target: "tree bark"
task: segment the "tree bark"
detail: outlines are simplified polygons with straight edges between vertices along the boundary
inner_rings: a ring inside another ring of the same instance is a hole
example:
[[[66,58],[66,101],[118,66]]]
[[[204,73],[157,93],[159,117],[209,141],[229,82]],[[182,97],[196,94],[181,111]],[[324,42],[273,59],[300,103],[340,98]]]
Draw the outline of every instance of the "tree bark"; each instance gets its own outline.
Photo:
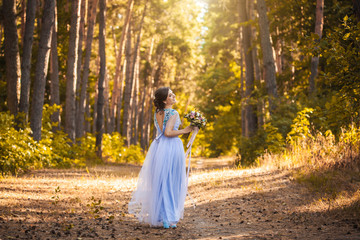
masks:
[[[95,88],[96,89],[95,91],[94,102],[93,119],[92,132],[95,136],[96,132],[96,129],[97,117],[98,95],[98,82],[97,80]]]
[[[140,104],[141,108],[139,119],[139,123],[140,139],[140,145],[143,151],[145,150],[145,118],[144,120],[147,105],[146,104],[147,91],[146,86],[146,82],[145,84],[146,79],[144,79],[143,89],[140,101],[141,100]]]
[[[98,86],[98,96],[96,130],[96,152],[98,157],[102,159],[102,137],[104,130],[104,85],[106,70],[106,65],[105,42],[105,32],[106,4],[106,0],[99,0],[99,8],[100,6],[99,15],[99,46],[100,66],[100,70]]]
[[[45,0],[45,1],[42,19],[42,26],[38,53],[36,67],[34,84],[33,89],[32,105],[31,112],[30,125],[33,132],[33,136],[35,140],[39,141],[41,137],[42,115],[43,109],[45,88],[46,78],[48,67],[51,45],[51,40],[53,27],[54,23],[55,13],[55,0]]]
[[[81,80],[82,66],[83,42],[84,36],[85,22],[85,15],[86,9],[85,11],[86,3],[86,2],[87,1],[83,0],[81,1],[80,14],[79,37],[78,42],[78,52],[77,67],[76,80],[77,78],[76,85],[76,108],[75,125],[77,130],[77,125],[76,125],[79,113],[80,98],[81,86]],[[76,136],[76,132],[75,130],[75,134]]]
[[[110,126],[109,117],[110,111],[109,98],[110,100],[109,93],[109,76],[108,71],[106,71],[105,78],[105,82],[104,97],[105,101],[104,108],[104,116],[105,122],[104,120],[105,132],[107,133],[111,133],[110,130]]]
[[[260,62],[258,56],[258,49],[256,45],[255,44],[252,48],[252,56],[254,64],[255,78],[255,84],[257,87],[257,89],[261,89],[261,77]],[[263,107],[263,101],[261,97],[258,97],[256,101],[257,101],[257,119],[258,127],[260,127],[264,125],[264,115],[262,109],[263,111],[262,105]],[[249,1],[249,12],[250,18],[253,22],[256,18],[256,13],[254,9],[254,3],[253,1]],[[251,32],[252,38],[256,39],[256,35],[257,31],[256,27],[253,26]]]
[[[140,117],[141,135],[140,145],[143,151],[145,151],[146,147],[147,129],[147,124],[150,120],[148,119],[151,118],[147,113],[148,113],[149,104],[147,104],[149,100],[147,98],[151,99],[151,81],[152,81],[150,73],[150,65],[154,43],[154,38],[152,38],[149,50],[146,61],[145,68],[144,84],[143,88],[142,109]]]
[[[50,87],[50,104],[52,105],[57,104],[55,105],[60,105],[59,83],[58,57],[57,46],[57,13],[56,0],[55,2],[55,16],[52,34],[51,48],[50,63],[50,82],[51,80]],[[55,130],[53,131],[60,130],[60,111],[58,110],[53,113],[51,117],[52,122],[54,122],[58,123],[58,125],[52,129]]]
[[[118,52],[117,45],[116,37],[114,29],[114,26],[111,26],[112,35],[113,39],[114,50],[115,58],[115,59],[119,58],[117,56]]]
[[[270,115],[276,107],[275,100],[278,96],[277,93],[276,76],[274,56],[269,28],[269,23],[267,15],[267,10],[265,0],[257,0],[257,8],[259,15],[259,19],[260,39],[263,56],[263,60],[264,72],[265,78],[264,76],[269,99]]]
[[[117,113],[116,117],[117,121],[117,129],[116,131],[120,133],[121,125],[121,110],[122,106],[123,96],[124,86],[123,88],[124,82],[124,77],[126,73],[126,70],[127,62],[128,61],[124,60],[124,64],[123,64],[121,73],[120,78],[120,83],[121,83],[120,87],[120,91],[119,96],[117,102],[118,103],[116,107],[117,107]]]
[[[124,96],[124,100],[123,121],[123,129],[122,134],[124,138],[125,136],[125,145],[128,146],[130,145],[130,140],[131,138],[130,133],[131,121],[132,99],[132,92],[133,86],[131,76],[132,63],[131,60],[131,26],[129,26],[127,39],[126,50],[126,78]]]
[[[356,0],[352,0],[353,4],[354,11],[357,18],[357,21],[360,22],[360,1]]]
[[[147,6],[149,1],[147,0],[144,8],[142,17],[139,28],[139,31],[136,44],[134,48],[133,65],[131,73],[131,81],[133,82],[134,86],[134,96],[133,94],[134,107],[135,109],[133,122],[134,124],[134,134],[132,134],[134,140],[132,142],[133,144],[137,144],[138,140],[137,126],[138,120],[138,115],[136,110],[138,101],[138,95],[137,97],[138,87],[138,77],[137,73],[139,69],[139,57],[140,51],[139,51],[142,32],[142,30],[144,19],[146,15]]]
[[[152,91],[150,96],[152,96],[152,98],[150,98],[150,106],[149,113],[152,118],[153,116],[152,111],[153,97],[154,93],[159,86],[160,86],[162,79],[161,81],[161,77],[163,62],[163,58],[165,51],[166,48],[164,42],[162,45],[162,50],[158,58],[154,67],[151,75],[152,77]],[[150,136],[151,132],[150,132],[152,120],[149,123],[149,134],[148,145],[150,142]],[[157,135],[156,134],[156,129],[154,126],[153,131],[153,136]]]
[[[98,0],[93,0],[89,6],[88,17],[87,31],[86,38],[86,43],[85,56],[83,68],[83,73],[81,83],[81,88],[79,106],[76,127],[76,138],[81,138],[84,133],[84,116],[86,104],[87,89],[88,85],[89,70],[91,54],[92,44],[96,14],[97,4]]]
[[[255,133],[257,129],[257,118],[255,110],[257,108],[250,101],[251,96],[252,98],[254,87],[254,68],[252,55],[251,48],[251,28],[249,24],[247,24],[242,26],[243,38],[243,45],[245,53],[245,65],[246,69],[245,78],[246,79],[245,83],[245,98],[246,104],[245,108],[246,124],[246,137],[252,137]],[[246,0],[240,0],[240,9],[241,23],[243,24],[249,21],[249,17],[247,11],[246,5]]]
[[[128,5],[126,15],[122,32],[119,45],[119,52],[117,53],[116,68],[114,82],[112,97],[111,103],[110,122],[110,127],[111,132],[112,132],[115,126],[115,117],[117,114],[120,115],[120,111],[116,111],[120,108],[116,106],[117,105],[122,104],[120,95],[122,95],[122,87],[118,88],[121,73],[122,59],[123,53],[124,55],[125,45],[125,39],[128,32],[129,25],[130,23],[131,15],[134,3],[134,0],[128,0]],[[121,82],[121,87],[123,84],[123,82]],[[121,105],[120,107],[121,110]]]
[[[134,115],[133,126],[133,130],[134,132],[133,137],[132,144],[136,145],[138,144],[139,136],[139,125],[138,127],[139,121],[139,82],[140,62],[140,50],[138,47],[138,56],[136,62],[135,73],[134,82],[135,80],[134,93],[133,99],[134,97],[133,111]]]
[[[240,65],[241,69],[240,80],[240,95],[243,102],[243,104],[241,104],[241,122],[242,136],[247,136],[246,119],[245,103],[244,98],[245,100],[245,86],[244,67],[245,51],[244,47],[241,47],[240,51]],[[240,41],[244,42],[241,36]]]
[[[72,3],[71,24],[70,28],[69,45],[67,64],[66,85],[66,91],[65,114],[65,131],[70,139],[74,142],[75,140],[75,128],[76,106],[76,101],[75,96],[76,92],[77,72],[78,48],[79,33],[80,13],[80,8],[81,0],[73,0]]]
[[[19,108],[19,112],[22,112],[24,115],[24,123],[28,122],[29,105],[30,85],[31,80],[30,79],[31,61],[34,31],[34,27],[36,11],[36,7],[37,3],[36,0],[28,0],[26,10],[26,16],[25,31],[23,41],[23,53],[21,65],[21,90]]]
[[[323,13],[324,7],[324,0],[317,0],[316,11],[315,33],[319,36],[319,41],[322,37],[322,33],[324,21]],[[312,95],[316,90],[315,82],[315,78],[317,77],[318,72],[319,58],[318,56],[314,56],[311,60],[311,72],[309,80],[309,94]]]
[[[11,114],[17,115],[18,109],[18,92],[20,84],[20,77],[21,73],[20,68],[20,61],[18,41],[18,37],[16,19],[16,0],[3,0],[2,8],[4,20],[4,42],[5,48],[4,50],[5,54],[6,70],[7,92],[7,104]]]
[[[90,99],[89,92],[87,92],[86,95],[86,104],[87,102],[85,109],[85,122],[84,126],[85,128],[85,132],[91,132],[90,115],[91,117],[90,112]]]
[[[25,29],[26,19],[26,15],[27,7],[25,7],[26,0],[25,2],[25,0],[21,0],[21,28],[20,33],[21,39],[20,43],[22,48],[23,48],[24,42]]]

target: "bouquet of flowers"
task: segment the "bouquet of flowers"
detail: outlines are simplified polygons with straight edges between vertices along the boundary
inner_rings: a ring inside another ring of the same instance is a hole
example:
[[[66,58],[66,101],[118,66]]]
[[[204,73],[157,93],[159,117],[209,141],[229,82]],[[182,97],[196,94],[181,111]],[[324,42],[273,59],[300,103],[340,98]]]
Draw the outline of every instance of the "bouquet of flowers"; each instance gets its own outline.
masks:
[[[190,125],[195,127],[191,138],[187,146],[188,147],[192,144],[194,140],[197,133],[198,133],[199,129],[203,128],[206,126],[207,120],[200,112],[194,111],[192,111],[190,112],[184,116],[190,123]],[[186,140],[187,139],[190,133],[189,133],[185,135]]]
[[[200,112],[192,111],[185,115],[185,117],[191,124],[189,125],[194,126],[195,126],[199,128],[200,129],[205,127],[207,122],[207,120]]]

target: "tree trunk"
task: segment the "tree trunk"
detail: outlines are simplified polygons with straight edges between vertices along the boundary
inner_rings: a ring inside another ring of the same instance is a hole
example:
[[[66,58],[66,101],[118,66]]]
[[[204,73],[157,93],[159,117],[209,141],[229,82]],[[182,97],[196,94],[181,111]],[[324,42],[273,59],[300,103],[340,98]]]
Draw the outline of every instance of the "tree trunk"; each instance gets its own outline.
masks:
[[[120,95],[122,95],[122,87],[119,89],[118,84],[119,86],[119,81],[121,73],[122,59],[123,53],[124,55],[125,45],[125,39],[128,32],[129,25],[130,23],[131,15],[134,3],[134,0],[128,0],[128,5],[126,15],[119,45],[119,52],[117,53],[116,68],[114,82],[112,97],[111,103],[110,122],[111,131],[113,131],[115,124],[115,118],[116,114],[120,115],[120,111],[116,111],[122,107],[117,107],[116,105],[122,104]],[[121,87],[123,84],[121,81]]]
[[[283,72],[283,47],[281,43],[282,39],[278,39],[275,45],[275,60],[276,72],[281,75]],[[276,31],[276,35],[279,36],[280,34],[279,28],[277,26]]]
[[[133,113],[134,111],[133,129],[134,132],[133,137],[132,144],[136,145],[138,144],[139,136],[139,125],[138,127],[139,119],[139,78],[140,58],[140,50],[138,47],[138,56],[136,62],[135,73],[134,82],[135,80],[134,93],[134,97],[133,95],[134,101]]]
[[[113,40],[114,49],[115,59],[117,59],[118,50],[117,47],[116,35],[115,34],[114,28],[112,25],[111,28]]]
[[[75,125],[77,130],[76,122],[77,124],[77,120],[79,117],[79,108],[80,102],[81,82],[82,65],[83,43],[84,36],[85,22],[85,15],[86,9],[85,11],[86,1],[84,0],[81,1],[80,16],[79,34],[78,45],[78,51],[77,68],[77,73],[76,80],[77,78],[76,85],[76,108]],[[75,130],[75,134],[76,136],[76,132]]]
[[[4,20],[4,42],[5,48],[4,50],[5,54],[6,70],[7,92],[7,104],[11,114],[16,115],[18,111],[18,91],[20,84],[19,82],[21,73],[20,70],[20,61],[18,41],[18,37],[16,19],[16,0],[3,0],[2,8]]]
[[[88,15],[88,19],[86,39],[86,43],[85,56],[83,68],[83,73],[81,83],[81,89],[80,96],[78,113],[76,127],[76,138],[82,138],[84,131],[84,115],[86,104],[87,89],[88,85],[89,70],[91,54],[93,35],[96,16],[97,0],[93,0],[89,6]]]
[[[131,26],[129,26],[126,48],[126,78],[124,96],[124,100],[123,121],[123,129],[122,134],[124,138],[125,136],[125,145],[128,146],[130,145],[130,140],[131,138],[130,133],[131,121],[132,97],[131,95],[133,86],[131,76],[132,63],[131,60]]]
[[[152,111],[153,97],[154,93],[159,86],[161,82],[161,74],[162,70],[163,62],[162,62],[165,51],[165,44],[163,44],[163,48],[157,60],[156,64],[153,68],[152,75],[151,73],[152,81],[152,86],[151,90],[152,90],[151,94],[152,98],[150,98],[150,107],[149,112],[151,119],[153,116]],[[150,132],[152,120],[149,123],[149,132],[148,137],[149,135],[148,143],[149,145],[150,141],[150,136],[151,132]],[[156,129],[154,126],[153,131],[153,136],[157,135],[156,134]]]
[[[100,67],[100,71],[98,85],[98,96],[96,130],[96,152],[98,157],[102,159],[102,137],[104,130],[104,85],[106,70],[105,37],[105,32],[106,4],[106,0],[99,0],[99,4],[100,8],[99,13],[99,45]]]
[[[275,100],[278,97],[277,92],[276,77],[275,64],[273,50],[271,42],[271,38],[269,28],[269,23],[267,15],[267,10],[265,0],[257,0],[257,8],[259,15],[259,19],[260,39],[263,56],[263,60],[264,72],[265,77],[264,77],[267,89],[269,99],[269,103],[270,115],[276,107]]]
[[[146,13],[148,2],[148,0],[147,0],[144,8],[142,17],[139,28],[139,31],[136,44],[134,48],[133,65],[131,74],[131,78],[134,85],[134,96],[133,94],[135,112],[134,113],[134,122],[133,120],[134,126],[134,133],[133,135],[134,139],[132,142],[133,144],[137,144],[138,140],[138,131],[137,127],[138,121],[138,115],[136,110],[137,108],[138,102],[138,98],[137,94],[138,94],[139,83],[138,76],[139,65],[140,63],[139,58],[140,50],[139,52],[141,37],[143,24]]]
[[[25,22],[26,16],[27,7],[25,7],[26,2],[25,0],[21,0],[21,27],[20,32],[21,40],[21,44],[20,42],[22,49],[24,44],[25,27],[26,21]]]
[[[85,122],[84,126],[85,128],[85,132],[91,132],[91,126],[90,121],[91,117],[90,112],[90,97],[88,91],[86,94],[85,115]]]
[[[358,0],[352,0],[353,4],[354,11],[357,18],[357,21],[360,22],[360,1]]]
[[[107,133],[111,133],[109,127],[110,129],[109,115],[110,111],[109,100],[109,76],[108,71],[106,71],[105,78],[105,83],[104,96],[105,102],[104,106],[104,110],[105,122],[104,120],[105,126],[105,132]]]
[[[31,112],[31,116],[30,125],[33,132],[33,136],[35,140],[39,141],[41,138],[42,115],[44,100],[46,77],[48,69],[48,65],[50,53],[52,32],[54,23],[55,13],[55,0],[45,0],[45,1],[42,19],[42,27],[36,66],[35,77],[33,89],[32,105]]]
[[[76,105],[76,101],[75,96],[76,92],[77,72],[78,50],[79,31],[80,17],[80,8],[81,0],[73,0],[72,3],[71,24],[70,28],[68,57],[67,61],[66,88],[65,116],[65,131],[70,139],[74,142],[75,140],[75,127]]]
[[[28,122],[29,105],[30,85],[31,81],[30,79],[31,61],[33,41],[34,31],[34,27],[36,11],[36,4],[37,6],[36,0],[28,0],[26,10],[26,16],[25,31],[23,41],[23,54],[21,66],[21,91],[19,107],[19,112],[23,113],[25,118],[24,123]]]
[[[245,51],[244,47],[241,47],[240,50],[240,66],[241,70],[240,77],[240,95],[243,103],[241,105],[241,124],[242,136],[246,136],[247,135],[246,130],[246,120],[245,101],[245,86],[244,67],[244,59]],[[243,42],[243,36],[240,36],[240,37],[239,41]],[[239,29],[241,29],[240,31],[241,33],[242,28]]]
[[[119,96],[117,102],[118,103],[116,107],[117,107],[117,111],[116,109],[117,115],[117,132],[121,133],[120,132],[121,126],[121,110],[122,106],[123,96],[124,86],[123,88],[124,82],[124,77],[126,73],[126,71],[127,61],[125,60],[123,65],[120,77],[120,83],[121,83],[120,87],[120,91]]]
[[[146,105],[147,91],[146,86],[147,86],[145,82],[144,81],[143,89],[141,97],[141,103],[140,101],[141,106],[141,110],[139,119],[140,141],[140,145],[143,151],[145,150],[145,114],[147,105]],[[146,79],[143,80],[146,81]]]
[[[252,47],[252,55],[254,67],[255,75],[255,84],[257,87],[257,89],[261,89],[261,73],[259,60],[258,55],[258,49],[256,45]],[[261,97],[259,96],[256,101],[257,101],[257,119],[258,127],[260,127],[264,125],[264,115],[262,109],[262,104],[263,102]],[[256,17],[256,14],[254,8],[254,3],[253,1],[249,1],[249,14],[252,21],[255,21]],[[256,35],[257,31],[256,27],[252,27],[251,30],[252,38],[256,39]]]
[[[246,137],[252,137],[255,133],[257,129],[257,118],[255,110],[257,108],[251,103],[250,98],[252,97],[254,88],[254,68],[252,55],[251,48],[251,28],[249,24],[247,24],[242,27],[243,37],[243,46],[245,53],[245,66],[246,70],[245,77],[246,81],[245,92],[245,98],[246,104],[245,108],[246,124]],[[249,21],[249,17],[246,9],[246,0],[240,0],[240,10],[241,22],[244,23]]]
[[[53,28],[52,33],[51,49],[50,68],[50,82],[51,80],[50,89],[50,101],[51,105],[60,105],[59,84],[59,77],[58,62],[57,41],[57,12],[56,1],[55,3],[55,16]],[[51,117],[52,122],[54,122],[58,123],[58,125],[52,129],[55,130],[53,131],[60,130],[60,111],[58,110],[53,113]]]
[[[322,33],[324,21],[323,13],[324,7],[324,0],[317,0],[316,11],[315,33],[319,36],[319,41],[322,37]],[[319,57],[317,56],[313,56],[311,62],[311,72],[309,80],[309,94],[312,95],[316,90],[315,83],[315,79],[318,73]]]
[[[149,104],[146,103],[148,102],[147,98],[151,99],[151,81],[152,81],[150,73],[149,74],[150,69],[150,65],[152,53],[154,45],[154,38],[152,38],[150,46],[148,55],[147,56],[145,68],[144,84],[143,88],[142,109],[140,119],[141,132],[141,136],[140,145],[144,152],[146,148],[147,128],[147,124],[150,120],[148,119],[151,118],[147,113],[148,113]],[[150,79],[149,77],[150,74]]]
[[[95,136],[96,132],[96,129],[97,117],[98,95],[98,82],[97,80],[95,87],[96,91],[95,89],[94,103],[93,118],[92,132]],[[96,66],[98,66],[97,64]]]
[[[144,146],[143,150],[148,149],[150,142],[151,125],[152,121],[152,97],[154,93],[153,89],[150,85],[152,81],[152,79],[149,79],[149,95],[147,107],[146,112],[146,114],[144,118],[145,122],[144,125]]]

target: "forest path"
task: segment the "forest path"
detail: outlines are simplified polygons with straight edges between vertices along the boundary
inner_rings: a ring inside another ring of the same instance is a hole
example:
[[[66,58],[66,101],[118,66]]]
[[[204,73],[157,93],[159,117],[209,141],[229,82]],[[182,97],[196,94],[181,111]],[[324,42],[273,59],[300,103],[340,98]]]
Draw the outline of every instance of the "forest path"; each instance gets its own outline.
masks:
[[[135,187],[137,177],[140,167],[131,165],[110,165],[92,168],[88,170],[38,170],[17,178],[0,179],[0,239],[360,239],[360,220],[349,213],[344,215],[344,211],[340,212],[319,199],[304,186],[293,180],[293,174],[287,170],[280,171],[260,169],[233,169],[225,167],[227,159],[215,161],[216,164],[202,164],[193,166],[194,171],[191,173],[189,191],[193,200],[187,198],[184,217],[175,229],[152,228],[137,222],[135,218],[127,213],[127,204]],[[195,209],[192,203],[196,203]]]

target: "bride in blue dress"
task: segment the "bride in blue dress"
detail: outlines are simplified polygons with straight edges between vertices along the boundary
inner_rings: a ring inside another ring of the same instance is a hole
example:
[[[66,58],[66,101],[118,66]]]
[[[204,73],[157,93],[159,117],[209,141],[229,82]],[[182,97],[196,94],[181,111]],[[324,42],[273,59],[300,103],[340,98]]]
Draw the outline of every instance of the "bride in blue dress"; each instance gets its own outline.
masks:
[[[134,214],[140,222],[147,223],[153,226],[159,226],[163,225],[164,228],[175,228],[177,223],[183,216],[185,198],[187,193],[187,188],[185,160],[185,155],[182,141],[178,136],[192,131],[191,125],[178,131],[181,121],[178,112],[171,107],[176,101],[175,94],[167,87],[163,87],[156,90],[154,104],[156,108],[154,119],[154,123],[157,130],[157,135],[150,147],[139,175],[137,187],[133,194],[128,206],[129,213]]]

